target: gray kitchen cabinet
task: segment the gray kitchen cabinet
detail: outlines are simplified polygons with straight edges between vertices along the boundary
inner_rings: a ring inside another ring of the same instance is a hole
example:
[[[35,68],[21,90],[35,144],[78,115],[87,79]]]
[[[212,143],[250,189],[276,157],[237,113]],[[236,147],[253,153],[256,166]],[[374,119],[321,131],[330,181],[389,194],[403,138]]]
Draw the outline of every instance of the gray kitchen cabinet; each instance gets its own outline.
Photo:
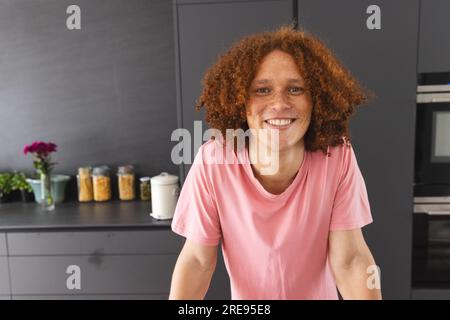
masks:
[[[150,295],[135,295],[131,294],[127,295],[117,295],[112,294],[108,295],[20,295],[12,296],[12,300],[168,300],[168,294]]]
[[[11,292],[10,291],[9,276],[9,272],[8,261],[6,256],[0,256],[0,296],[9,296]]]
[[[202,133],[209,128],[204,120],[204,111],[197,112],[194,108],[195,103],[201,92],[201,81],[205,72],[226,49],[235,41],[248,34],[269,30],[290,22],[293,17],[293,0],[270,0],[230,1],[184,1],[176,0],[174,10],[176,59],[178,123],[179,127],[187,129],[191,133],[192,141],[191,160],[193,160],[198,148],[202,143]],[[202,129],[197,138],[201,138],[195,146],[194,139],[194,121],[202,121]],[[183,181],[191,165],[180,166],[181,183]]]
[[[446,72],[450,71],[450,17],[450,1],[446,0],[422,0],[420,7],[420,23],[419,46],[419,51],[418,70],[420,73],[429,72]]]
[[[0,233],[0,300],[9,299],[10,297],[9,271],[7,256],[6,237],[5,233]]]
[[[96,231],[60,232],[28,232],[8,233],[9,256],[36,255],[99,255],[122,254],[177,254],[181,249],[184,241],[183,238],[167,230],[144,230],[140,231]]]
[[[171,276],[177,255],[157,254],[155,255],[131,255],[51,256],[9,257],[9,261],[11,273],[11,291],[13,296],[22,295],[42,295],[95,294],[99,295],[106,294],[165,294],[169,292]],[[67,283],[74,274],[68,272],[69,266],[79,266],[80,289],[68,288]]]
[[[413,289],[412,292],[412,300],[450,300],[450,290],[446,289]]]
[[[370,89],[376,96],[368,105],[361,108],[351,122],[352,141],[359,165],[366,182],[374,223],[364,229],[367,241],[381,270],[381,282],[384,299],[409,299],[411,292],[411,268],[412,214],[415,108],[418,18],[419,14],[419,0],[377,1],[381,14],[381,29],[368,30],[365,22],[371,14],[365,12],[374,1],[362,0],[333,1],[329,0],[299,0],[298,6],[299,26],[316,35],[326,43],[366,88]]]
[[[12,232],[7,233],[8,255],[4,260],[9,259],[11,289],[4,292],[0,291],[0,295],[4,293],[11,294],[13,299],[135,299],[167,299],[170,289],[171,277],[178,254],[182,247],[184,239],[170,231],[168,228],[143,230],[72,231]],[[68,287],[67,283],[79,270],[80,289]],[[0,256],[0,272],[2,269],[2,261]],[[0,285],[4,281],[0,277]],[[5,282],[9,285],[9,277]]]
[[[294,15],[292,0],[267,0],[225,1],[219,0],[203,1],[175,0],[174,5],[175,39],[176,57],[178,123],[179,127],[187,129],[190,133],[192,139],[191,158],[192,162],[198,149],[202,142],[202,133],[209,128],[204,120],[204,111],[195,112],[194,105],[201,92],[201,81],[205,72],[226,49],[235,41],[246,35],[273,29],[284,24],[290,23]],[[218,264],[205,299],[229,299],[231,295],[229,284],[229,278],[223,260],[222,252],[219,247]],[[180,166],[181,183],[183,183],[189,169],[190,164]],[[199,135],[194,136],[194,121],[202,121],[202,128]],[[194,137],[199,138],[201,139],[194,141]]]
[[[7,254],[6,238],[6,234],[4,233],[0,233],[0,256],[6,256]]]

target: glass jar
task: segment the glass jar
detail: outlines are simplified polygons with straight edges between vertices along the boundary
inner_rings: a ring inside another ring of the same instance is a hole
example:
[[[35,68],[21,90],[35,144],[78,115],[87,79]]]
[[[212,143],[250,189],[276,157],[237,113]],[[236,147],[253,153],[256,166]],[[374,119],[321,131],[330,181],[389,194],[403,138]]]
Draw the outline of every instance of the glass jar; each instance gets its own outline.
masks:
[[[80,167],[78,170],[77,180],[78,190],[78,198],[79,202],[88,202],[93,200],[93,193],[92,172],[92,168],[90,167]]]
[[[118,178],[119,196],[120,200],[135,200],[135,178],[134,167],[130,165],[125,165],[127,166],[122,166],[118,168]]]
[[[110,170],[108,166],[101,166],[93,168],[93,192],[95,201],[107,201],[111,199],[111,187]]]
[[[51,186],[51,174],[49,173],[42,173],[40,174],[41,186],[41,205],[43,209],[47,211],[51,211],[55,209],[55,204],[52,193]]]
[[[140,199],[143,201],[147,201],[151,200],[151,192],[150,181],[150,177],[141,177],[140,180]]]

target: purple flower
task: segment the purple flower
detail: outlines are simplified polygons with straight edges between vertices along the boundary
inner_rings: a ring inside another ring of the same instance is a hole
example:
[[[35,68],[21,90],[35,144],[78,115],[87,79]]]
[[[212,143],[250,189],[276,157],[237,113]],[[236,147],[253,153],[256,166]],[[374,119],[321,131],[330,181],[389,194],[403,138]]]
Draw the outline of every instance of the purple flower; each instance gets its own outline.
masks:
[[[53,143],[49,143],[48,146],[48,150],[47,148],[48,153],[55,152],[57,151],[57,145]]]
[[[50,153],[57,151],[57,145],[51,142],[35,141],[30,145],[26,145],[23,150],[25,155],[29,153],[33,154],[35,158],[34,162],[33,162],[37,172],[43,173],[47,173],[51,172],[52,168],[56,163],[51,162]]]
[[[53,152],[57,152],[57,145],[51,142],[46,143],[46,142],[39,141],[35,141],[30,145],[26,145],[23,150],[24,154],[32,153],[36,154],[36,156],[40,157],[44,157]]]

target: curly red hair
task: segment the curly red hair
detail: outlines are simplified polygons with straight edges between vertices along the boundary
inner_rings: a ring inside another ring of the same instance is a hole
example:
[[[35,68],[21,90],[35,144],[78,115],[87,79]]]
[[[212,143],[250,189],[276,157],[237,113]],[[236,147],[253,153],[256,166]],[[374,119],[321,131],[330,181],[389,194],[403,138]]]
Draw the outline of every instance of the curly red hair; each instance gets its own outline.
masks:
[[[273,50],[278,49],[292,55],[305,81],[306,90],[310,92],[313,105],[310,124],[305,136],[305,149],[311,151],[322,150],[326,155],[328,146],[334,146],[346,143],[350,144],[349,119],[355,112],[355,107],[367,102],[370,92],[364,89],[358,82],[333,54],[320,40],[304,31],[297,30],[291,25],[281,27],[274,31],[269,31],[248,36],[238,41],[226,52],[219,57],[215,64],[210,67],[202,80],[202,92],[195,105],[196,111],[203,107],[206,111],[206,120],[210,127],[218,129],[226,136],[226,129],[248,129],[246,114],[246,106],[249,96],[249,89],[258,67],[263,58]]]

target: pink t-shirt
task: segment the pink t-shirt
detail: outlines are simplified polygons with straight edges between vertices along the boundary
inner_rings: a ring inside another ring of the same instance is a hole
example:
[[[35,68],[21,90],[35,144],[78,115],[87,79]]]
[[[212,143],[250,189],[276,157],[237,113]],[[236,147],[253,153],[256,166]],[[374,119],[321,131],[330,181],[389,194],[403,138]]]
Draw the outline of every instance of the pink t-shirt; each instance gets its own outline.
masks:
[[[182,188],[172,223],[172,231],[192,241],[206,245],[218,245],[221,239],[224,260],[230,279],[232,299],[338,299],[335,281],[327,259],[329,231],[360,228],[372,222],[372,218],[365,183],[358,166],[353,148],[343,145],[327,148],[332,156],[328,157],[321,151],[306,151],[300,168],[291,185],[281,194],[275,195],[267,192],[253,174],[247,149],[242,149],[235,157],[234,163],[224,164],[213,163],[219,148],[223,148],[219,141],[209,140],[200,147]]]

